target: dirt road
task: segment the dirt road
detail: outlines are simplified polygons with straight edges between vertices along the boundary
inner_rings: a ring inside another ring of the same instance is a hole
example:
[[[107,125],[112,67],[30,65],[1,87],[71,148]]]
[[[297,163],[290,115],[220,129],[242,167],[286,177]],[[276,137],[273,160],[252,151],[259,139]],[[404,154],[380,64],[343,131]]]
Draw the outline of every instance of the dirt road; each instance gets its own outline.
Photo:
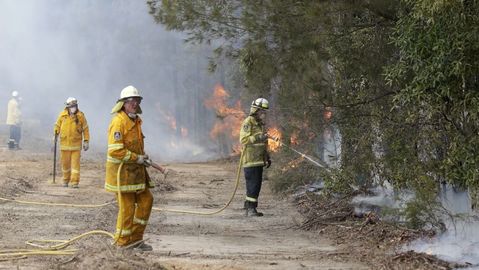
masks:
[[[153,211],[145,236],[155,251],[144,253],[110,247],[111,240],[100,235],[81,240],[73,245],[80,250],[75,255],[51,256],[40,256],[4,261],[0,258],[0,269],[96,269],[207,269],[369,269],[359,263],[341,261],[341,251],[332,243],[316,233],[296,230],[295,226],[301,219],[291,202],[277,198],[271,194],[267,180],[261,195],[260,210],[265,213],[265,217],[245,217],[242,209],[244,193],[243,181],[231,206],[221,213],[213,216],[199,216]],[[61,188],[61,177],[57,177],[57,184],[48,184],[51,174],[51,155],[23,151],[10,152],[0,148],[0,197],[15,198],[20,200],[90,204],[96,204],[113,201],[114,195],[103,190],[104,162],[101,156],[82,161],[80,189]],[[0,250],[26,248],[25,241],[36,239],[68,239],[87,231],[100,229],[113,232],[117,210],[115,204],[95,209],[87,209],[25,205],[0,201]],[[168,177],[159,188],[154,189],[155,207],[204,211],[208,212],[221,207],[228,199],[234,186],[236,164],[221,162],[188,164],[168,164],[167,168],[174,169],[177,173]],[[154,179],[164,181],[159,173],[151,172]]]

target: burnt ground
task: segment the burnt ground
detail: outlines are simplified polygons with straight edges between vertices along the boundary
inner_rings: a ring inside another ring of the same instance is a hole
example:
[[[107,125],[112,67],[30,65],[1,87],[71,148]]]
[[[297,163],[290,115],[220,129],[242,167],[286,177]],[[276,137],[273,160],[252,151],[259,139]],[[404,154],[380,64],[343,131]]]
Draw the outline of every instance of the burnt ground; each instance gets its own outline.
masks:
[[[0,258],[0,269],[224,269],[409,269],[428,268],[431,262],[416,254],[396,253],[395,248],[412,237],[380,223],[366,223],[362,220],[348,220],[305,228],[308,217],[304,212],[298,211],[299,202],[291,199],[280,199],[271,193],[267,180],[261,195],[261,210],[265,213],[264,217],[245,217],[242,209],[244,193],[244,184],[242,180],[237,194],[229,208],[219,214],[211,216],[189,215],[156,211],[152,213],[145,237],[155,251],[144,253],[112,247],[111,240],[103,236],[93,236],[79,240],[71,245],[80,250],[73,255],[37,256],[12,259]],[[97,204],[114,201],[114,195],[104,191],[104,161],[101,155],[82,160],[80,189],[61,188],[61,176],[57,176],[57,184],[50,184],[52,161],[50,153],[36,153],[25,150],[11,152],[3,148],[0,151],[0,197],[32,201],[84,204]],[[90,230],[105,230],[113,233],[117,209],[115,204],[93,209],[27,205],[0,201],[0,250],[27,248],[25,241],[37,239],[50,239],[65,240]],[[235,181],[236,165],[229,161],[165,165],[174,171],[166,180],[158,173],[150,170],[153,178],[160,183],[159,188],[154,189],[155,207],[204,211],[208,212],[221,207],[230,197]]]

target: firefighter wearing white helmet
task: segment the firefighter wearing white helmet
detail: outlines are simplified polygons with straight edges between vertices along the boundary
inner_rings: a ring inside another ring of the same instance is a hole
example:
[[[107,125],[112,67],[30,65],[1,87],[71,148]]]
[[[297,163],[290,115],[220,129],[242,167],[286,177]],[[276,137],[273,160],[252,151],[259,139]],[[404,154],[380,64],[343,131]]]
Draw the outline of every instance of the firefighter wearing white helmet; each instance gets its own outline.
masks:
[[[21,99],[17,91],[12,91],[12,97],[8,103],[6,124],[10,126],[10,136],[8,144],[8,148],[11,150],[16,150],[20,149],[21,129],[21,114],[20,103]]]
[[[68,188],[69,184],[74,188],[78,188],[80,177],[80,164],[81,148],[86,152],[89,148],[89,139],[90,141],[89,129],[85,115],[78,108],[78,103],[77,99],[73,97],[70,97],[66,100],[64,109],[60,113],[55,124],[54,129],[55,138],[60,138],[60,148],[63,179],[63,186]]]
[[[269,102],[264,98],[258,98],[252,102],[249,115],[243,122],[240,133],[240,142],[243,146],[243,165],[246,182],[246,196],[244,206],[246,210],[246,216],[263,216],[262,212],[257,212],[258,200],[262,182],[263,167],[269,168],[271,164],[271,160],[268,152],[267,151],[267,135],[265,129],[265,120],[266,112],[269,108]]]
[[[118,213],[115,238],[117,239],[116,244],[119,246],[134,246],[144,251],[148,251],[153,250],[151,246],[146,244],[142,241],[144,232],[151,212],[153,201],[153,196],[149,189],[154,187],[145,167],[149,166],[149,159],[144,150],[144,138],[141,127],[142,121],[138,115],[141,114],[140,104],[142,99],[137,88],[131,86],[127,86],[120,92],[120,98],[112,110],[113,117],[109,125],[108,138],[108,152],[106,166],[105,190],[116,193],[121,192],[121,201],[117,198],[119,204],[122,211]],[[120,183],[117,182],[117,176],[118,172]]]

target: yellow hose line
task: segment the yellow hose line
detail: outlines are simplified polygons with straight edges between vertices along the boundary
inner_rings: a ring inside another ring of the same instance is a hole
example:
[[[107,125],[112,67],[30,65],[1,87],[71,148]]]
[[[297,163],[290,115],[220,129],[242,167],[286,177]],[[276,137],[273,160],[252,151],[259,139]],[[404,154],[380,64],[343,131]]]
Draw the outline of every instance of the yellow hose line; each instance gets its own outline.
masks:
[[[0,260],[7,260],[24,258],[30,255],[72,255],[78,250],[76,249],[61,250],[69,245],[74,242],[82,238],[87,236],[96,234],[105,235],[109,237],[115,239],[114,235],[109,232],[98,230],[94,230],[89,232],[84,233],[69,240],[39,240],[27,241],[26,244],[30,246],[37,248],[35,249],[20,249],[16,250],[12,249],[6,250],[0,250]],[[60,242],[61,243],[56,245],[50,246],[45,246],[33,243],[35,242],[52,243],[56,243]]]
[[[113,204],[113,202],[109,202],[101,204],[77,204],[57,203],[47,203],[43,202],[27,201],[19,200],[4,198],[0,197],[0,201],[14,202],[22,204],[38,205],[57,206],[71,207],[78,208],[98,208]]]
[[[115,235],[109,232],[100,230],[93,230],[77,236],[69,240],[39,240],[27,241],[26,244],[38,249],[1,250],[0,251],[0,261],[19,259],[25,258],[30,255],[73,255],[78,249],[74,249],[62,250],[74,242],[84,237],[95,234],[105,235],[113,239],[115,244],[118,239]],[[74,204],[52,203],[35,202],[15,200],[0,198],[0,200],[28,204],[41,205],[74,207],[91,208],[102,207],[113,203],[112,202],[99,205],[80,205]],[[123,164],[121,162],[117,174],[117,184],[119,188],[119,177],[121,168]],[[118,191],[119,208],[120,214],[121,212],[121,192]],[[61,243],[55,245],[47,246],[36,244],[41,242],[42,243]],[[122,227],[117,235],[121,235]],[[121,214],[120,215],[120,221],[121,219]]]
[[[243,155],[244,157],[244,151],[242,151],[241,154],[237,170],[235,187],[230,198],[223,207],[214,211],[210,212],[204,212],[188,210],[173,209],[161,208],[153,207],[152,210],[159,211],[177,213],[191,214],[200,215],[213,215],[221,212],[229,206],[233,200],[239,186],[241,170]],[[30,201],[17,200],[13,199],[4,198],[0,197],[0,201],[15,202],[15,203],[35,205],[59,206],[79,208],[98,208],[113,204],[113,202],[109,202],[101,204],[78,204],[56,203],[49,203]],[[118,169],[117,174],[117,186],[120,187],[119,181],[120,171],[124,163],[121,163]],[[118,197],[119,205],[121,205],[121,193],[118,189]],[[121,212],[121,209],[118,210]]]
[[[122,200],[122,196],[120,190],[120,175],[121,169],[124,163],[125,162],[121,162],[117,171],[117,187],[118,191],[117,192],[118,200],[118,204],[119,212],[118,217],[118,221],[117,221],[120,225],[121,226],[119,231],[117,233],[117,237],[114,237],[114,241],[115,240],[113,244],[116,244],[120,237],[123,230],[123,225]]]
[[[123,228],[121,227],[117,235],[117,236],[109,232],[100,230],[95,230],[84,233],[69,240],[35,240],[26,242],[27,245],[37,248],[38,249],[18,249],[0,250],[0,261],[19,259],[25,258],[30,255],[72,255],[78,250],[76,249],[61,250],[63,249],[72,243],[84,237],[95,234],[105,235],[113,239],[115,244],[118,240]],[[204,212],[187,210],[154,208],[152,210],[168,212],[190,214],[207,216],[208,215],[213,215],[221,212],[229,206],[233,200],[239,185],[240,179],[241,169],[244,152],[242,150],[237,170],[236,181],[234,189],[228,202],[221,208],[211,212]],[[96,205],[67,204],[61,203],[48,203],[25,201],[2,198],[0,200],[25,204],[72,207],[91,208],[103,207],[112,204],[112,202]],[[121,209],[122,199],[120,189],[118,189],[119,217],[121,225],[122,223],[122,207]],[[117,172],[117,186],[120,187],[120,173],[123,163],[121,163]],[[61,243],[56,245],[46,246],[35,243]]]
[[[31,246],[45,250],[56,250],[61,249],[67,246],[73,242],[77,241],[77,240],[89,235],[98,234],[109,236],[109,237],[114,238],[113,234],[109,232],[100,230],[94,230],[82,234],[75,237],[69,240],[39,240],[27,241],[26,244],[30,246]],[[36,244],[33,242],[53,243],[51,242],[56,243],[60,242],[60,244],[55,245],[51,246],[47,246]]]
[[[206,216],[210,215],[214,215],[219,213],[226,209],[231,203],[233,200],[239,186],[241,172],[242,162],[244,154],[244,148],[241,152],[240,160],[239,160],[236,177],[236,181],[235,186],[230,198],[227,202],[222,208],[215,210],[211,212],[205,212],[189,210],[169,209],[163,208],[159,208],[153,207],[152,210],[159,211],[177,213],[189,214]]]

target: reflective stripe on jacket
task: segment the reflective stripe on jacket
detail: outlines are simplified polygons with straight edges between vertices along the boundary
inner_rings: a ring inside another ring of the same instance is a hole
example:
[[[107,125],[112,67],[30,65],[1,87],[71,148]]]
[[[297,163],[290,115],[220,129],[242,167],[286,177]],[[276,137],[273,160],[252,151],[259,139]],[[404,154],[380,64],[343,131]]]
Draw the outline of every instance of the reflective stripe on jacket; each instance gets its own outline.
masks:
[[[54,132],[59,135],[60,141],[60,150],[65,150],[70,151],[81,150],[82,145],[82,141],[90,141],[89,132],[89,128],[86,119],[82,111],[77,110],[76,114],[70,115],[67,109],[64,109],[59,115],[54,128]]]
[[[108,146],[106,168],[105,190],[112,192],[117,192],[118,188],[122,192],[134,192],[144,190],[147,183],[151,189],[153,187],[148,174],[144,165],[137,164],[138,155],[144,155],[144,144],[141,126],[142,120],[138,117],[134,120],[130,119],[124,111],[119,111],[111,120],[108,133]],[[117,186],[117,174],[119,166],[123,161],[123,165],[120,174],[120,187]]]
[[[20,124],[21,120],[21,112],[20,110],[18,101],[14,98],[12,98],[8,103],[8,107],[6,123],[8,125],[16,125]]]
[[[264,166],[267,158],[267,146],[266,142],[262,142],[258,140],[258,136],[264,133],[264,124],[258,121],[252,116],[249,116],[243,121],[240,133],[240,142],[243,146],[244,151],[243,162],[243,167],[247,167]]]

